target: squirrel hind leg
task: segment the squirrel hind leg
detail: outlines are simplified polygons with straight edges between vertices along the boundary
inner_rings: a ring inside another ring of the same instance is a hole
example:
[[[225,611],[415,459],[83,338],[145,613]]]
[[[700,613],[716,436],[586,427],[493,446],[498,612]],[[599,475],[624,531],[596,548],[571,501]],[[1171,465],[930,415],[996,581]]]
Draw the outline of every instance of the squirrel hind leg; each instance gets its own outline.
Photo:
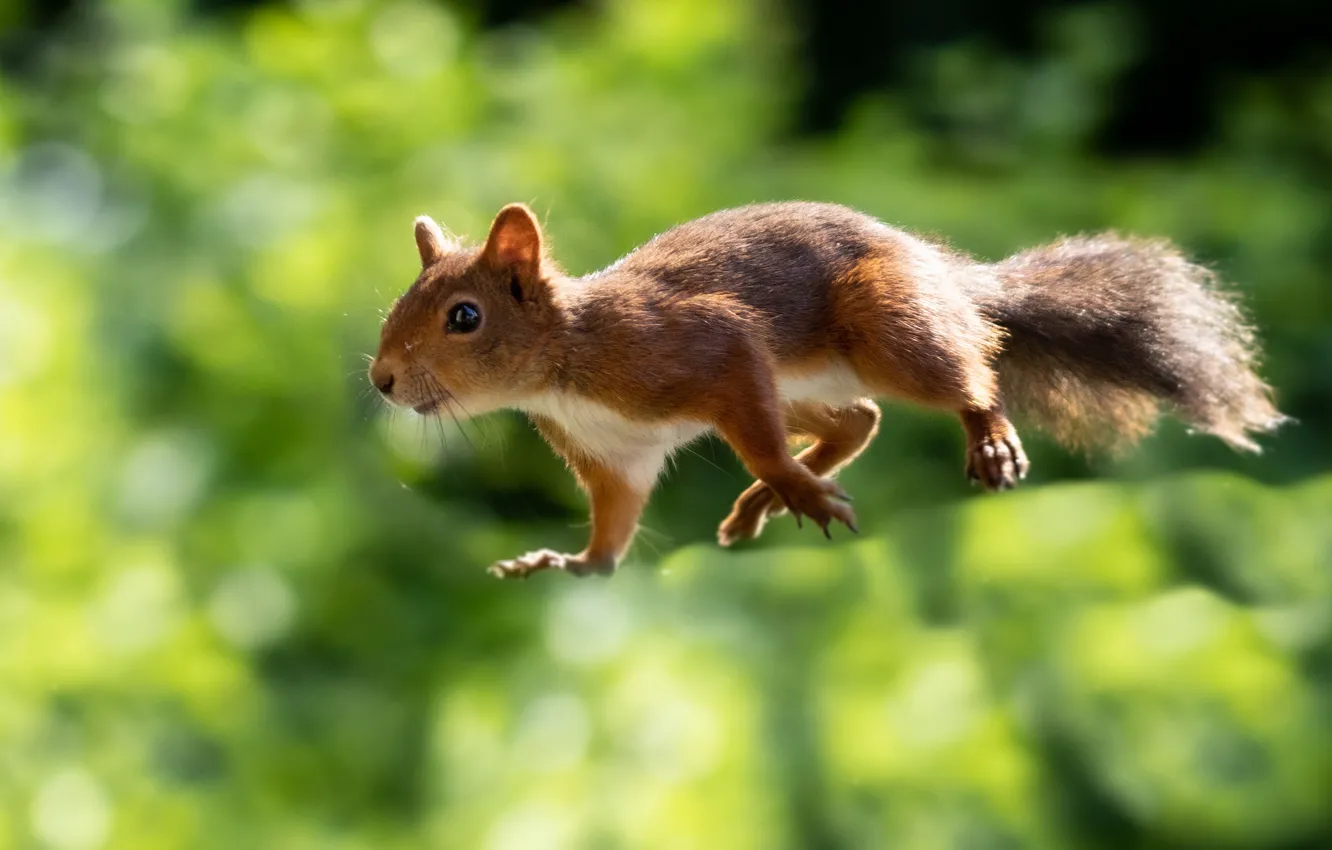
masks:
[[[714,424],[720,436],[735,450],[750,473],[763,482],[800,523],[801,517],[808,518],[828,536],[830,523],[839,522],[855,531],[855,516],[845,492],[831,479],[821,477],[789,454],[782,407],[776,403],[774,387],[769,383],[756,380],[750,389],[756,390],[756,403],[744,408],[734,405],[717,410]]]
[[[998,405],[985,409],[963,409],[959,414],[967,436],[966,474],[971,481],[979,483],[988,491],[1012,490],[1028,473],[1029,463],[1016,430]]]
[[[786,426],[789,433],[813,437],[816,441],[797,455],[795,459],[817,476],[831,476],[855,459],[869,444],[877,432],[880,419],[880,409],[869,399],[863,399],[842,407],[799,402],[789,405],[786,414]],[[764,481],[756,481],[737,498],[731,511],[718,529],[718,542],[724,546],[756,538],[761,532],[767,520],[786,512],[786,505]]]

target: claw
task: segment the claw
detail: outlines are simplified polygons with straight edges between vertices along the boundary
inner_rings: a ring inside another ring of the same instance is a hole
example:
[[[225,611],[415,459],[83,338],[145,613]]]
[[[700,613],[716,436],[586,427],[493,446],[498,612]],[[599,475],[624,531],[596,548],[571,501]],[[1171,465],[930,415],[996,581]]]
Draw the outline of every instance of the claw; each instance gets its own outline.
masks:
[[[1028,473],[1029,464],[1020,445],[1011,440],[1004,440],[1013,459],[1013,464],[1017,481],[1018,480],[1024,479]]]
[[[817,478],[808,482],[792,482],[788,492],[775,491],[775,495],[794,517],[798,528],[803,529],[805,518],[811,519],[827,540],[832,540],[831,525],[834,521],[846,524],[854,519],[854,511],[848,504],[852,499],[840,486],[829,480]]]

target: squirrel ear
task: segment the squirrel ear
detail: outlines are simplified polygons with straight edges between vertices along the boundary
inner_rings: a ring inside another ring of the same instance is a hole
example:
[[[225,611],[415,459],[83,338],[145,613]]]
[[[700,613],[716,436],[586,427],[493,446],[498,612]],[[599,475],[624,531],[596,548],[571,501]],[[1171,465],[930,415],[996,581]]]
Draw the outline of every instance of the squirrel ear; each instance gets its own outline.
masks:
[[[534,275],[539,272],[542,256],[542,237],[540,227],[534,215],[529,208],[522,204],[510,204],[500,211],[494,221],[482,254],[482,258],[494,265],[514,268],[519,271]]]
[[[414,234],[423,268],[428,267],[442,258],[446,251],[446,239],[439,225],[428,216],[423,215],[415,218]]]

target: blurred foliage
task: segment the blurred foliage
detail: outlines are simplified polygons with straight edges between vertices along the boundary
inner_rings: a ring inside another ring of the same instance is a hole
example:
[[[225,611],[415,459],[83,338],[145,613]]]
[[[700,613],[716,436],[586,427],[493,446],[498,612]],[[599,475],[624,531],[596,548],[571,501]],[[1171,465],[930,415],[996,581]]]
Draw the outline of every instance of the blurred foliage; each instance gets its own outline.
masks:
[[[204,24],[175,2],[105,0],[45,51],[36,76],[0,80],[0,841],[0,848],[826,848],[1328,847],[1332,837],[1332,405],[1331,203],[1332,63],[1298,77],[1236,79],[1223,132],[1196,158],[1106,163],[1087,150],[1136,37],[1132,15],[1110,3],[1050,16],[1038,59],[1020,60],[975,41],[923,51],[908,86],[863,97],[836,138],[799,142],[781,136],[801,84],[788,57],[797,34],[779,8],[711,0],[618,0],[483,34],[464,14],[421,0],[311,0]],[[486,563],[539,545],[578,546],[583,503],[564,469],[520,418],[500,414],[464,426],[385,413],[366,392],[361,354],[374,348],[379,312],[416,272],[409,222],[422,211],[475,238],[501,203],[526,199],[545,215],[558,259],[579,273],[606,263],[666,226],[724,205],[789,196],[841,201],[992,258],[1070,230],[1111,227],[1170,236],[1238,282],[1269,343],[1267,371],[1299,425],[1276,437],[1263,458],[1239,458],[1172,425],[1128,458],[1088,463],[1033,439],[1034,479],[1026,493],[966,499],[959,428],[942,416],[895,408],[874,448],[846,474],[868,539],[817,547],[783,520],[747,553],[723,553],[705,542],[746,478],[720,443],[685,453],[655,499],[630,565],[609,583],[547,576],[517,585],[487,579]]]

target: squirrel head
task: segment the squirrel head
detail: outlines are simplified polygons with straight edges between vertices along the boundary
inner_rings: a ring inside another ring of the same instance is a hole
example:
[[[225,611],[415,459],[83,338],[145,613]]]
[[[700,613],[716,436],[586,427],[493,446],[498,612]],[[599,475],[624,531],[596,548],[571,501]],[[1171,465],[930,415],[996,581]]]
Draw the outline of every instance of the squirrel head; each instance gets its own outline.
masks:
[[[455,399],[465,414],[476,414],[503,406],[539,388],[547,367],[540,355],[559,321],[553,282],[561,273],[544,255],[541,228],[529,207],[513,203],[499,211],[482,248],[467,248],[447,240],[439,226],[426,215],[416,219],[414,233],[423,269],[415,282],[393,305],[383,325],[379,349],[369,371],[370,381],[388,401],[426,414]]]

